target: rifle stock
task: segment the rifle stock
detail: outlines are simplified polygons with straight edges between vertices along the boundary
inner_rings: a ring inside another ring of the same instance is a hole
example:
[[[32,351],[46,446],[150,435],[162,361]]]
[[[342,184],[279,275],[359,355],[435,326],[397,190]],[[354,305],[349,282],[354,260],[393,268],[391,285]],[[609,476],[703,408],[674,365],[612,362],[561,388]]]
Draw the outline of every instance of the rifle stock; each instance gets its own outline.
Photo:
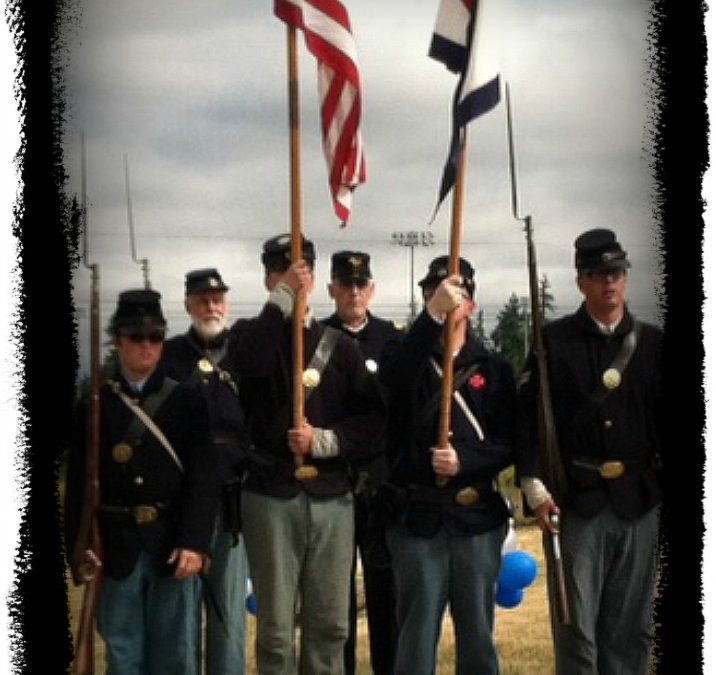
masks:
[[[99,392],[101,383],[99,298],[99,274],[97,265],[92,265],[91,312],[90,338],[91,342],[90,387],[90,399],[85,467],[85,492],[78,539],[75,549],[73,574],[86,582],[77,634],[74,668],[73,672],[79,675],[94,675],[94,632],[95,618],[102,576],[102,548],[97,515],[100,502],[99,469],[100,423],[100,409]]]

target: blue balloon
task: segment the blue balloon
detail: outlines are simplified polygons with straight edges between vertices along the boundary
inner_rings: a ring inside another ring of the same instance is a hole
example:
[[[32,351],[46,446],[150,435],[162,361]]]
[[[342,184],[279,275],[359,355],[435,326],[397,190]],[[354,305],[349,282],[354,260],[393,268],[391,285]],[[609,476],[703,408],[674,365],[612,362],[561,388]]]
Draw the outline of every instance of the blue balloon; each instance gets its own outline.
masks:
[[[498,584],[496,595],[496,604],[502,608],[509,609],[516,607],[522,602],[524,594],[521,589],[509,588]]]
[[[246,597],[246,608],[248,612],[256,617],[258,608],[257,607],[257,603],[256,596],[252,593]]]
[[[533,556],[523,551],[517,550],[508,553],[504,555],[498,582],[502,587],[513,589],[522,589],[532,584],[535,580],[537,575],[538,569],[536,561]]]

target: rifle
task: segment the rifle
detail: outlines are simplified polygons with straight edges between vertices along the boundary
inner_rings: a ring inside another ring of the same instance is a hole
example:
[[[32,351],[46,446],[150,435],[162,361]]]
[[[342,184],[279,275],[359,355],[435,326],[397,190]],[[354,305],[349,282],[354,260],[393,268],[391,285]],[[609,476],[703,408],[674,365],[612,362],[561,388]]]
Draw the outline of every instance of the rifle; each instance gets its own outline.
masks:
[[[134,224],[133,214],[130,190],[129,169],[128,157],[126,153],[123,155],[125,175],[125,189],[127,201],[127,212],[129,232],[131,254],[133,262],[140,264],[142,269],[144,281],[144,289],[151,289],[149,277],[149,261],[147,257],[138,260],[136,250]]]
[[[100,343],[99,269],[97,264],[87,265],[87,236],[86,178],[84,156],[84,137],[82,137],[82,193],[85,240],[83,255],[86,265],[91,271],[90,331],[91,352],[90,361],[90,404],[88,412],[84,491],[84,499],[78,536],[73,553],[74,572],[86,584],[78,628],[73,672],[79,675],[94,675],[94,625],[102,574],[102,550],[97,515],[100,502],[99,472],[100,422],[100,407],[99,392],[101,384]]]
[[[506,83],[506,101],[509,159],[512,191],[512,209],[514,218],[523,222],[526,238],[532,323],[532,351],[537,365],[539,386],[538,399],[538,429],[541,471],[543,481],[557,503],[561,503],[566,491],[566,476],[560,453],[555,426],[548,370],[543,337],[543,317],[540,305],[536,257],[533,239],[532,219],[530,215],[518,216],[517,194],[509,87]],[[552,583],[548,584],[551,606],[559,623],[566,624],[570,623],[569,608],[558,534],[544,537],[543,541]],[[558,516],[554,515],[552,521],[553,526],[559,526]]]

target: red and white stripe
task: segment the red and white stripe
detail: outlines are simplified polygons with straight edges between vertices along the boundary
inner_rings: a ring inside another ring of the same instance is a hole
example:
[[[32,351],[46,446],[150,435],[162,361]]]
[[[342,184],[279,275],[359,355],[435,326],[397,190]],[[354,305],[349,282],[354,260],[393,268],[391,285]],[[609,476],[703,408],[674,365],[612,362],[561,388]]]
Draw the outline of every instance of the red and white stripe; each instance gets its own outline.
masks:
[[[335,212],[344,224],[350,219],[352,191],[367,178],[360,128],[361,106],[361,90],[356,48],[347,11],[339,0],[275,0],[275,14],[285,22],[303,31],[308,50],[318,59],[318,88],[321,105],[321,121],[324,151],[328,165],[329,181]]]

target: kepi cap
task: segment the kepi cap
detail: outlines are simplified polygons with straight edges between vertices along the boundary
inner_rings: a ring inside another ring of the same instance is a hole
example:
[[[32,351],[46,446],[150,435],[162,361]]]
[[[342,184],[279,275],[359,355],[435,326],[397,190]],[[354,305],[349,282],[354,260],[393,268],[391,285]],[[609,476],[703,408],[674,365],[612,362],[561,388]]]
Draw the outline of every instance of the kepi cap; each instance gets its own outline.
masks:
[[[586,231],[577,237],[574,243],[575,249],[575,267],[580,274],[591,272],[602,269],[626,269],[632,266],[627,258],[627,254],[618,241],[614,232],[608,229],[599,228]]]
[[[291,263],[291,234],[281,234],[265,241],[263,245],[263,249],[261,260],[267,271],[274,271],[283,272],[287,270]],[[302,236],[302,257],[312,269],[315,261],[315,251],[313,243]]]
[[[331,279],[339,281],[368,280],[372,278],[369,264],[370,262],[370,257],[367,253],[356,251],[340,251],[332,254],[331,265]]]
[[[214,268],[206,268],[188,272],[185,276],[185,295],[188,296],[192,294],[210,291],[217,291],[224,292],[228,290],[228,286],[226,286],[219,272]]]
[[[449,270],[449,256],[444,255],[433,259],[429,265],[428,271],[425,277],[421,280],[418,283],[424,291],[439,284],[450,275]],[[476,284],[475,279],[475,271],[471,264],[463,258],[459,258],[459,273],[463,278],[463,286],[468,292],[471,298],[473,298]]]
[[[114,335],[125,334],[137,331],[166,331],[166,321],[163,315],[160,303],[161,296],[158,292],[148,289],[125,290],[119,294],[116,310],[110,321],[109,332]]]

